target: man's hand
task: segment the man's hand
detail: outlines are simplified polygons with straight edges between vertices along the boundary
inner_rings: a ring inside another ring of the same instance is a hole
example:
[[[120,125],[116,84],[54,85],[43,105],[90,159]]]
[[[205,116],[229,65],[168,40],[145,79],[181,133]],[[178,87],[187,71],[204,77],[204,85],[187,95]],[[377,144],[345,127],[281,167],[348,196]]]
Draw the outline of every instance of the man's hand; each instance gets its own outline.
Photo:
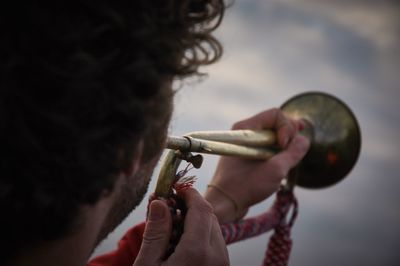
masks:
[[[246,213],[249,207],[267,198],[276,191],[277,191],[283,178],[287,176],[289,170],[297,165],[307,152],[309,145],[308,139],[298,134],[298,129],[303,126],[301,122],[288,119],[279,109],[270,109],[245,120],[235,123],[232,129],[271,129],[277,132],[278,145],[282,150],[270,159],[265,161],[250,160],[240,159],[232,157],[221,157],[215,174],[204,196],[213,206],[220,223],[224,223],[233,221],[243,217]]]
[[[222,266],[229,265],[229,260],[225,242],[222,236],[219,224],[211,206],[196,190],[190,188],[180,193],[186,204],[187,210],[184,226],[184,231],[179,242],[171,256],[165,260],[163,260],[169,242],[172,224],[171,217],[167,206],[164,202],[157,200],[153,201],[150,206],[149,220],[146,225],[142,245],[134,266],[173,265],[189,265],[193,266],[204,265],[209,265]]]

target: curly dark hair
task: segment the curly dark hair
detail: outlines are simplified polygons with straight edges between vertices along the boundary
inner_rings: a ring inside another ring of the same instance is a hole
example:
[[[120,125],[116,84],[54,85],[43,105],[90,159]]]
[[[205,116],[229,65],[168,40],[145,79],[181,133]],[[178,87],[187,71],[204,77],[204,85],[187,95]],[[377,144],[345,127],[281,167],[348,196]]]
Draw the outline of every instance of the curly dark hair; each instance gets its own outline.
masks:
[[[222,54],[221,45],[211,34],[219,24],[226,6],[223,0],[147,0],[125,1],[91,0],[70,0],[66,1],[5,1],[0,4],[0,109],[0,211],[1,261],[20,249],[38,242],[57,239],[69,233],[80,205],[96,203],[102,191],[111,190],[118,174],[128,167],[139,139],[144,137],[151,146],[141,159],[146,161],[160,151],[164,139],[171,112],[171,100],[174,93],[168,85],[172,80],[197,74],[200,66],[215,62]]]

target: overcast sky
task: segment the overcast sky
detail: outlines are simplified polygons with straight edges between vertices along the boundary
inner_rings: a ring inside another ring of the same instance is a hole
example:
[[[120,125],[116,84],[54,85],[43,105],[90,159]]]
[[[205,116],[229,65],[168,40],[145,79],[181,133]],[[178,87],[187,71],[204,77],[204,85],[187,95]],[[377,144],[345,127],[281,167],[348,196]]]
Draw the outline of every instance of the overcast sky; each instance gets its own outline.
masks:
[[[294,243],[290,264],[303,266],[400,265],[400,177],[398,173],[400,141],[400,110],[398,103],[400,99],[400,6],[393,1],[335,0],[236,0],[234,5],[228,10],[224,21],[217,33],[225,48],[224,58],[217,64],[204,70],[210,74],[202,83],[190,82],[177,95],[175,112],[170,131],[176,135],[196,130],[227,129],[234,122],[265,109],[279,106],[288,98],[306,91],[323,91],[338,96],[352,108],[360,123],[363,137],[362,151],[357,165],[345,180],[331,188],[320,190],[295,189],[300,203],[300,213],[292,232]],[[228,247],[232,265],[261,265],[269,234]],[[114,248],[117,240],[126,229],[144,219],[146,201],[98,248],[96,255]],[[204,190],[212,175],[216,159],[209,155],[202,169],[194,173],[199,177],[196,188]],[[271,199],[253,208],[249,214],[257,214],[271,205]]]

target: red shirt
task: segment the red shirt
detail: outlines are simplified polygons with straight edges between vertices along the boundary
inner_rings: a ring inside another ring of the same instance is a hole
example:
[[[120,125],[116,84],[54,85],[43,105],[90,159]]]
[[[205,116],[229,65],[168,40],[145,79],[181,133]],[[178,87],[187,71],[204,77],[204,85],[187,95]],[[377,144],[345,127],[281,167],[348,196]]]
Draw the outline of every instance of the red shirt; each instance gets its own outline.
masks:
[[[119,242],[117,249],[109,253],[99,256],[88,262],[87,266],[132,266],[139,252],[141,245],[144,231],[145,227],[145,222],[137,225],[126,232]]]

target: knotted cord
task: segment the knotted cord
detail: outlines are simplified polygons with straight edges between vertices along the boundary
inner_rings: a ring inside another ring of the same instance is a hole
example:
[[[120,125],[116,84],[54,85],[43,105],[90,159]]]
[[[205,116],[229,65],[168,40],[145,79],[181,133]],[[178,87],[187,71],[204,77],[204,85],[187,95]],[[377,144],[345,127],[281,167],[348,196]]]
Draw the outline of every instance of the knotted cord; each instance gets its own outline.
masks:
[[[288,189],[282,186],[278,192],[276,199],[272,207],[265,212],[259,215],[235,222],[220,225],[222,233],[227,245],[233,243],[257,236],[270,230],[274,229],[274,233],[270,239],[265,255],[263,266],[283,266],[287,265],[291,249],[292,243],[290,236],[290,231],[298,214],[298,203],[293,193],[292,189]],[[166,253],[166,258],[173,252],[175,247],[178,243],[183,231],[184,218],[186,213],[186,209],[184,203],[181,199],[176,196],[178,191],[192,186],[195,181],[195,176],[184,177],[190,169],[190,163],[185,169],[177,173],[175,183],[171,189],[171,193],[169,199],[163,199],[169,206],[173,222],[173,226],[170,243]],[[151,201],[158,199],[154,194],[149,197],[149,206]],[[292,213],[289,221],[286,221],[286,216],[292,208]]]
[[[298,204],[297,200],[294,195],[292,189],[289,190],[284,187],[280,187],[282,188],[278,191],[276,200],[272,208],[279,212],[279,222],[274,228],[274,233],[270,239],[265,255],[263,266],[269,265],[280,266],[284,266],[288,264],[289,257],[292,245],[292,241],[290,237],[290,231],[293,225],[298,213]],[[286,217],[288,213],[292,208],[292,213],[289,222],[286,221]]]

